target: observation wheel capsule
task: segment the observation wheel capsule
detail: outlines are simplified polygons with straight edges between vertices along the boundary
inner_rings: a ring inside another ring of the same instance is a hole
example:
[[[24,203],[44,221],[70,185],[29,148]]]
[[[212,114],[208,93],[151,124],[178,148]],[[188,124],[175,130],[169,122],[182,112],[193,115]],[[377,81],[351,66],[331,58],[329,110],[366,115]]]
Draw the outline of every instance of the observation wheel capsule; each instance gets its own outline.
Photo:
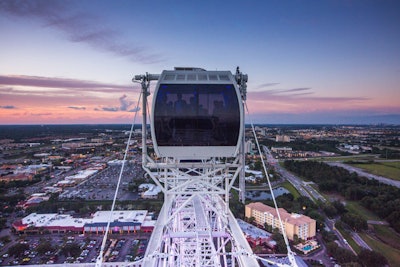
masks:
[[[152,108],[151,132],[155,151],[159,157],[172,157],[182,159],[205,159],[213,157],[232,157],[237,154],[243,132],[244,123],[243,108],[239,88],[234,75],[229,71],[207,71],[196,68],[175,68],[175,70],[164,70],[161,74],[155,89]]]

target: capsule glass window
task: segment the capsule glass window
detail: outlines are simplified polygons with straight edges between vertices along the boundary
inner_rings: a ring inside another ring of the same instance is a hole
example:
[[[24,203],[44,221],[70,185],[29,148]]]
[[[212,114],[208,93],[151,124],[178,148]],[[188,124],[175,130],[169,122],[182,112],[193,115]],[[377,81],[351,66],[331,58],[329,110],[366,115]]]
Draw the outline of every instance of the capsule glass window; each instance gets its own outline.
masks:
[[[235,88],[232,84],[161,84],[158,89],[154,111],[154,126],[156,141],[158,146],[236,146],[238,141],[240,126],[240,109],[238,99]]]

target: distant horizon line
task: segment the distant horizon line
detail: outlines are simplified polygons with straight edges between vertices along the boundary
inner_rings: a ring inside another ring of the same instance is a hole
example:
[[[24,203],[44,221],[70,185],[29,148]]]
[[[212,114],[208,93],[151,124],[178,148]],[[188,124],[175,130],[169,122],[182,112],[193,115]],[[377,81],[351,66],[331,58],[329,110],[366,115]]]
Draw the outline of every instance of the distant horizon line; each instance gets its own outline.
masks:
[[[378,125],[385,126],[400,126],[400,124],[392,123],[253,123],[253,125],[295,125],[299,126],[303,125],[308,126],[313,125],[322,126],[326,125],[333,126],[335,125],[340,126],[380,126]],[[0,124],[0,127],[5,126],[57,126],[80,125],[92,126],[101,125],[131,125],[133,124],[125,123],[69,123],[61,124],[63,123],[58,124],[54,123],[42,124],[37,123],[39,124]],[[250,126],[252,124],[250,123],[245,123],[246,126]],[[143,125],[140,123],[136,123],[133,125]],[[149,124],[145,124],[149,126],[151,125]]]

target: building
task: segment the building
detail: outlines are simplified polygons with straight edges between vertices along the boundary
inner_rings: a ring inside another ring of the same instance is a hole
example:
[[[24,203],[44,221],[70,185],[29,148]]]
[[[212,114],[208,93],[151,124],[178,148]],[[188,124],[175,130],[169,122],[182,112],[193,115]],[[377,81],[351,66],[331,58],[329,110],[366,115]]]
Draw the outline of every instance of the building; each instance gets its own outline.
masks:
[[[292,213],[293,214],[288,213],[285,209],[279,208],[279,213],[287,236],[289,240],[294,240],[295,234],[299,238],[303,240],[307,240],[315,237],[316,233],[316,221],[304,215]],[[259,202],[251,203],[245,206],[245,215],[247,219],[253,217],[258,225],[264,226],[264,224],[270,225],[274,228],[277,228],[281,231],[279,220],[276,209]]]
[[[136,233],[137,231],[150,232],[154,229],[155,222],[149,214],[147,210],[122,210],[118,211],[114,211],[112,215],[112,219],[110,225],[110,231],[116,233]],[[110,216],[110,211],[97,211],[90,219],[85,221],[84,227],[84,233],[100,233],[104,234],[106,230],[107,225],[107,221]]]
[[[276,135],[276,140],[274,141],[279,142],[290,142],[291,140],[290,141],[290,136],[284,135]]]
[[[285,153],[292,152],[292,148],[290,147],[271,147],[271,151],[275,153]]]
[[[59,187],[71,187],[76,185],[86,180],[96,174],[99,170],[99,168],[90,168],[88,169],[79,171],[79,172],[74,175],[65,177],[65,180],[64,180],[57,182],[56,186]]]
[[[251,140],[247,140],[249,141],[246,141],[245,146],[245,153],[248,154],[252,154],[254,153],[255,145]]]
[[[110,211],[98,211],[89,218],[84,218],[74,217],[70,215],[53,213],[49,214],[42,214],[32,213],[20,220],[14,222],[12,225],[15,231],[21,233],[39,233],[43,232],[58,233],[65,233],[69,232],[80,233],[91,233],[102,234],[106,231],[108,219],[110,218]],[[139,231],[150,232],[154,229],[155,222],[147,210],[124,210],[122,211],[114,211],[110,222],[109,231],[112,233],[131,233]]]
[[[51,198],[45,193],[35,193],[30,196],[28,200],[21,202],[20,205],[23,209],[27,209],[26,208],[39,205],[40,203],[48,201]]]
[[[0,182],[4,182],[3,181],[7,183],[11,181],[31,181],[33,178],[33,174],[25,173],[20,173],[16,174],[12,173],[13,174],[9,174],[2,176],[0,176]]]
[[[138,188],[141,193],[141,197],[145,199],[156,199],[158,198],[158,194],[161,193],[161,188],[158,186],[154,184],[140,184]]]
[[[267,232],[248,223],[239,219],[237,219],[238,224],[245,236],[247,241],[253,246],[263,245],[267,245],[268,247],[273,248],[276,246],[276,242],[272,238],[272,234]]]
[[[82,182],[83,181],[89,178],[97,173],[99,171],[96,169],[85,169],[87,170],[82,170],[77,173],[74,175],[65,177],[65,180],[71,180],[76,181],[76,183]]]
[[[251,174],[250,176],[246,175],[245,177],[245,181],[248,182],[255,183],[259,180],[262,180],[264,177],[264,175],[262,171],[251,170],[250,171],[249,166],[246,165],[245,168],[245,173],[247,174]]]

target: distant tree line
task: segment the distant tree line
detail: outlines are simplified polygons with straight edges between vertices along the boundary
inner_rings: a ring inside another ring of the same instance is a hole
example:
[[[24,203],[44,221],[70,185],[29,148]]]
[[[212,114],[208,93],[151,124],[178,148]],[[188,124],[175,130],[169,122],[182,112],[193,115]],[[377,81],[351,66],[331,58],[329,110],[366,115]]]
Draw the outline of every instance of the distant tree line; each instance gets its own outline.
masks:
[[[106,129],[111,130],[119,131],[120,130],[129,130],[131,125],[119,124],[111,124],[93,125],[89,124],[85,125],[78,124],[74,125],[72,124],[70,125],[0,125],[0,139],[14,139],[17,143],[25,139],[52,136],[65,136],[76,135],[84,133],[96,133],[105,132]],[[142,127],[139,125],[134,126],[137,128]]]
[[[388,149],[389,148],[382,149],[375,147],[373,147],[372,153],[376,154],[380,154],[379,155],[380,158],[389,159],[400,159],[400,153],[398,150]]]
[[[337,148],[339,144],[339,141],[331,140],[332,141],[322,140],[306,140],[308,141],[302,140],[296,140],[289,143],[285,142],[276,142],[272,140],[267,139],[263,139],[260,143],[269,147],[279,147],[288,146],[292,148],[293,150],[302,151],[314,151],[312,152],[327,151],[345,155],[349,154],[350,153],[340,151]]]
[[[316,183],[321,191],[342,194],[347,200],[358,201],[365,207],[383,219],[389,222],[392,227],[398,232],[400,232],[400,189],[392,186],[383,184],[376,180],[370,180],[364,177],[360,176],[353,172],[351,173],[345,169],[340,167],[332,166],[322,162],[312,161],[296,161],[290,160],[284,162],[284,166],[290,171],[300,176],[310,180]],[[341,220],[353,223],[359,220],[359,218],[354,218],[350,216],[346,216]],[[365,228],[365,225],[358,228],[360,230]]]

